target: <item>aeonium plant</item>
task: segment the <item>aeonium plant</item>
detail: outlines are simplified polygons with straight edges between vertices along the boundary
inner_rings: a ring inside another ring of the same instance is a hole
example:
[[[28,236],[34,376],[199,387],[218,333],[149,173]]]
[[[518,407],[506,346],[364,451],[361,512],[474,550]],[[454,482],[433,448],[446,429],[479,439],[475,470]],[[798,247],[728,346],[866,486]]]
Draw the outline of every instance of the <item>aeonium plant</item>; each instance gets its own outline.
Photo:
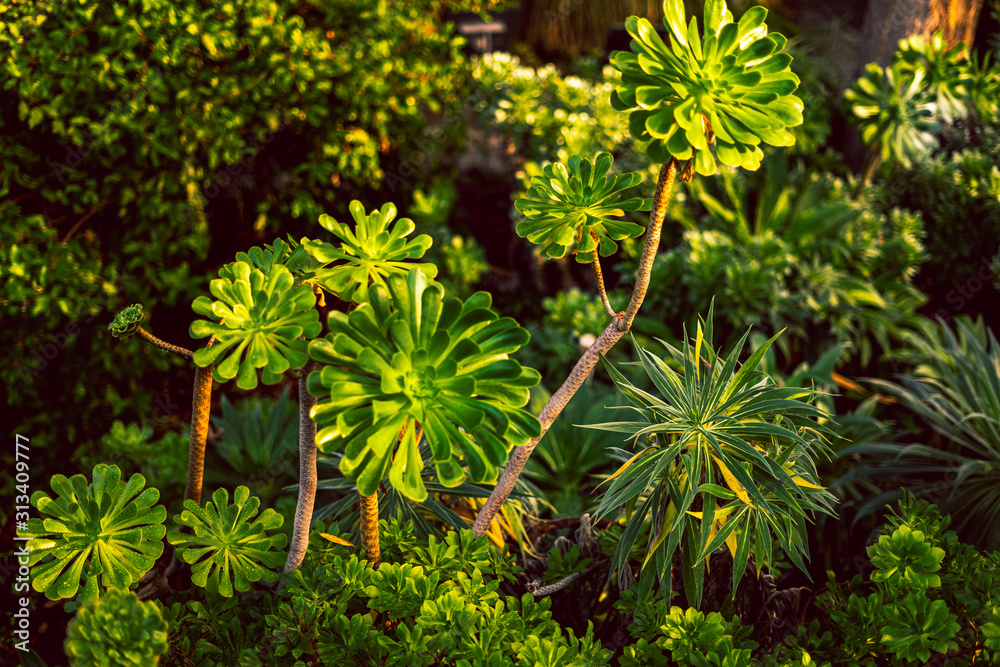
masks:
[[[657,162],[693,160],[694,170],[703,175],[715,174],[718,161],[725,165],[756,170],[764,156],[758,145],[790,146],[795,140],[786,128],[802,124],[803,102],[793,94],[800,80],[790,69],[791,56],[782,52],[787,40],[780,34],[768,34],[765,7],[751,7],[736,24],[724,0],[706,0],[701,35],[695,17],[686,23],[682,0],[664,0],[665,24],[672,38],[668,48],[648,20],[630,16],[625,25],[633,39],[631,52],[614,52],[612,62],[622,73],[622,80],[610,99],[615,109],[628,112],[631,136],[649,143],[646,153]]]

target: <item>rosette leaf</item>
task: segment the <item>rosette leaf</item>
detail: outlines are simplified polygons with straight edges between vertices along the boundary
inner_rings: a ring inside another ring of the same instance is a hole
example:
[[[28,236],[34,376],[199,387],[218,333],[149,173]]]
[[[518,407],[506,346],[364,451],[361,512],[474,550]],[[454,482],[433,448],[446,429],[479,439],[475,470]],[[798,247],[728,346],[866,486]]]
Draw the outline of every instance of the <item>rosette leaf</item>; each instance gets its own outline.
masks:
[[[607,257],[617,250],[617,241],[640,236],[645,231],[642,226],[631,222],[615,220],[627,211],[649,211],[652,200],[638,197],[623,199],[623,192],[641,182],[642,176],[638,173],[608,176],[613,160],[611,153],[599,154],[594,163],[575,155],[569,158],[568,164],[558,163],[545,165],[543,175],[532,178],[527,192],[516,199],[515,206],[526,218],[516,226],[517,234],[543,246],[542,254],[549,258],[561,258],[571,246],[579,263],[592,263],[596,253]]]
[[[878,569],[872,576],[872,581],[886,583],[890,586],[906,588],[910,590],[921,590],[942,585],[940,576],[934,573],[941,569],[941,564],[945,554],[944,550],[929,543],[921,531],[912,531],[907,525],[902,525],[894,531],[892,535],[883,535],[875,545],[870,546],[867,550],[873,565]]]
[[[211,282],[210,290],[217,300],[202,296],[195,299],[192,305],[194,312],[213,319],[193,321],[189,334],[196,339],[215,335],[215,344],[194,352],[194,362],[201,367],[216,365],[214,376],[216,381],[223,382],[236,377],[238,388],[252,389],[258,386],[257,369],[263,369],[264,384],[277,384],[286,370],[303,366],[307,360],[307,340],[319,334],[321,327],[315,308],[316,296],[308,284],[295,285],[290,269],[280,264],[273,264],[266,273],[244,261],[237,261],[226,266],[219,272],[220,278]]]
[[[965,101],[969,94],[969,87],[972,83],[966,72],[965,44],[959,44],[949,49],[941,31],[936,31],[929,41],[919,34],[900,40],[893,68],[899,76],[909,79],[921,73],[924,89],[935,101],[937,111],[946,122],[951,122],[957,118],[965,117],[968,113]]]
[[[488,293],[478,292],[467,300],[445,299],[443,288],[414,267],[405,276],[394,274],[369,291],[370,302],[361,304],[348,315],[331,311],[328,322],[331,333],[309,344],[309,355],[322,366],[309,375],[308,389],[319,401],[310,414],[320,427],[316,441],[320,450],[328,453],[343,446],[342,473],[356,481],[360,495],[372,495],[385,477],[408,498],[421,501],[428,495],[421,474],[423,463],[418,450],[421,433],[430,447],[439,481],[450,488],[465,481],[464,462],[475,482],[493,481],[511,447],[524,444],[541,433],[537,418],[519,409],[529,401],[529,388],[537,384],[541,376],[508,357],[529,340],[528,333],[511,318],[496,318]]]
[[[918,160],[932,151],[939,144],[934,134],[940,128],[934,117],[936,108],[934,102],[924,88],[923,70],[916,71],[908,82],[903,83],[894,68],[884,69],[873,63],[867,66],[865,72],[844,95],[860,129],[864,143],[875,151],[884,160],[894,159],[907,169],[914,160]]]
[[[800,79],[790,70],[791,55],[782,52],[787,40],[778,33],[769,34],[764,20],[768,11],[762,7],[751,7],[736,24],[724,0],[706,0],[702,35],[694,17],[687,24],[683,0],[664,0],[665,24],[671,36],[669,48],[648,20],[630,16],[625,25],[632,38],[632,52],[614,52],[611,63],[622,72],[622,79],[611,98],[613,108],[630,112],[629,125],[633,138],[649,142],[646,153],[656,162],[693,160],[693,168],[702,175],[715,174],[717,163],[757,170],[764,155],[758,145],[791,146],[795,137],[786,129],[803,123],[803,102],[794,95]]]
[[[283,524],[283,517],[272,509],[267,509],[251,522],[258,513],[260,501],[256,496],[251,496],[248,487],[240,486],[235,491],[231,506],[227,490],[221,488],[216,491],[203,509],[191,500],[184,501],[185,510],[174,518],[175,523],[192,528],[193,534],[171,531],[167,536],[168,543],[178,547],[178,558],[192,565],[192,582],[213,592],[230,598],[235,592],[249,592],[251,583],[262,580],[271,583],[278,578],[278,574],[269,569],[284,564],[285,554],[271,549],[282,549],[288,540],[284,534],[268,535],[266,531],[275,530]]]
[[[908,662],[918,662],[927,665],[933,652],[945,654],[957,649],[957,643],[954,639],[960,628],[955,615],[951,613],[945,600],[930,600],[922,590],[907,594],[905,601],[887,608],[887,624],[883,627],[881,640],[892,655]]]
[[[314,258],[323,264],[337,263],[339,264],[315,270],[315,281],[329,292],[347,301],[364,302],[368,297],[369,285],[384,284],[388,275],[404,275],[415,266],[431,280],[437,275],[437,267],[430,263],[414,263],[409,260],[420,259],[433,242],[430,235],[422,234],[410,240],[406,238],[416,229],[413,220],[402,218],[389,228],[397,213],[395,205],[387,202],[381,209],[366,215],[362,203],[356,200],[351,202],[349,209],[356,224],[353,229],[328,215],[321,215],[318,222],[342,241],[337,245],[315,240],[303,240],[303,245]]]
[[[74,667],[133,667],[137,665],[155,665],[168,647],[168,626],[157,603],[140,601],[135,593],[113,588],[105,596],[82,606],[68,625],[65,651]]]
[[[114,337],[126,339],[135,334],[139,326],[145,319],[142,304],[133,304],[117,314],[114,320],[108,327]]]
[[[71,598],[81,592],[76,602],[87,602],[100,597],[100,586],[127,589],[151,569],[163,550],[165,507],[156,504],[160,494],[154,487],[144,490],[145,478],[136,473],[126,482],[117,466],[98,464],[94,469],[90,485],[82,474],[73,476],[54,475],[49,484],[58,497],[53,498],[39,490],[31,496],[31,504],[48,517],[44,519],[31,519],[20,535],[33,538],[27,544],[28,564],[32,569],[32,587],[51,600]],[[80,592],[81,575],[85,584]]]

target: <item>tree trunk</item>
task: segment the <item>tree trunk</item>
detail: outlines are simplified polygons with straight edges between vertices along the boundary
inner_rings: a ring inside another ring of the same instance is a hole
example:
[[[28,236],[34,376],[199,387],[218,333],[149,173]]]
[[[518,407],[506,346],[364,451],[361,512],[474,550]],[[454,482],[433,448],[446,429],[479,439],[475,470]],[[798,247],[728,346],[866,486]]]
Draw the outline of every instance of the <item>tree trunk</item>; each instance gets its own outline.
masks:
[[[306,555],[317,486],[317,453],[315,440],[318,426],[310,417],[311,409],[317,402],[317,398],[309,393],[307,386],[308,375],[315,366],[315,361],[309,361],[301,370],[302,376],[299,380],[299,488],[292,538],[284,570],[290,572],[300,567]]]
[[[928,38],[936,31],[942,29],[946,44],[953,46],[962,41],[971,46],[984,0],[870,0],[863,25],[855,77],[860,76],[868,62],[876,62],[883,67],[890,65],[900,40],[916,33]]]

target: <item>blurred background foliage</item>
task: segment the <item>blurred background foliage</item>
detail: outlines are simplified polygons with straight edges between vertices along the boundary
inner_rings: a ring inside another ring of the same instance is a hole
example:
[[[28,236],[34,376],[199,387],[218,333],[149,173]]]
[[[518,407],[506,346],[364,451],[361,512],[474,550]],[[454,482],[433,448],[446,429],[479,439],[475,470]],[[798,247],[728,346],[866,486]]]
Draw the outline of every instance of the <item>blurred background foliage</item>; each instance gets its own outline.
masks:
[[[79,472],[103,461],[146,476],[172,511],[183,493],[192,376],[178,361],[137,341],[113,342],[104,329],[123,305],[142,302],[153,334],[189,348],[190,303],[235,253],[286,235],[324,238],[316,221],[322,212],[344,220],[352,198],[373,209],[390,200],[435,241],[426,259],[438,264],[440,280],[462,297],[487,288],[499,313],[516,317],[533,335],[520,360],[544,373],[533,405],[556,390],[588,341],[608,325],[589,269],[570,260],[545,262],[517,234],[513,199],[548,162],[610,151],[616,173],[642,171],[650,194],[657,173],[608,101],[617,76],[606,60],[626,15],[660,18],[661,2],[285,0],[96,3],[38,1],[0,5],[0,308],[5,359],[0,371],[11,430],[32,438],[32,476]],[[940,126],[936,146],[907,168],[883,160],[865,189],[852,153],[843,66],[858,43],[863,2],[845,3],[843,13],[788,0],[766,3],[789,43],[805,109],[794,147],[769,151],[758,173],[726,172],[681,186],[672,201],[650,289],[633,331],[640,345],[678,341],[715,298],[716,342],[725,349],[752,324],[751,349],[786,328],[762,363],[778,385],[817,389],[815,400],[829,415],[837,457],[819,470],[843,500],[840,520],[821,519],[812,530],[825,541],[812,569],[848,571],[877,521],[872,515],[902,485],[997,516],[998,481],[995,389],[1000,366],[991,332],[1000,328],[1000,117],[959,115]],[[620,436],[573,426],[617,420],[620,398],[600,369],[539,444],[500,532],[530,550],[533,519],[573,517],[592,509],[595,486],[617,467],[607,448],[623,446]],[[279,386],[217,393],[205,473],[212,486],[244,485],[291,521],[297,472],[295,395]],[[456,490],[432,489],[432,504],[420,508],[396,496],[383,504],[383,519],[401,512],[426,535],[470,521],[487,490],[468,484]],[[455,26],[507,11],[506,50],[476,55]],[[323,460],[317,518],[345,521],[355,490]],[[623,308],[641,246],[633,240],[603,266],[613,307]],[[1000,58],[996,2],[984,8],[977,50]],[[1000,69],[992,64],[971,75],[974,90],[995,90]],[[629,345],[618,345],[609,356],[638,387]],[[927,407],[938,394],[951,397],[935,411]],[[731,2],[737,16],[755,2]],[[968,526],[967,539],[988,541]]]

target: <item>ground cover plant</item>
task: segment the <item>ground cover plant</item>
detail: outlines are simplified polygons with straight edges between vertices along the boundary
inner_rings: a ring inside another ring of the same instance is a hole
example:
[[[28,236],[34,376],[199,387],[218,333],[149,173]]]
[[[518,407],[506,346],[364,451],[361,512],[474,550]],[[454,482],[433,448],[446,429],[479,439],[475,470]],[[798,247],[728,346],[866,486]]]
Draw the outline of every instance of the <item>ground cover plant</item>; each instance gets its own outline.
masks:
[[[122,359],[147,358],[191,409],[168,408],[168,423],[118,420],[96,442],[74,442],[79,470],[14,481],[26,581],[21,606],[65,630],[57,642],[4,645],[22,664],[311,665],[953,665],[1000,663],[1000,552],[995,552],[997,342],[989,325],[943,312],[924,267],[960,264],[970,252],[1000,251],[988,227],[967,247],[947,248],[931,237],[965,210],[992,212],[1000,164],[992,146],[1000,68],[940,36],[904,39],[890,68],[869,67],[844,93],[843,115],[857,123],[870,157],[856,176],[828,145],[831,98],[803,47],[769,28],[769,10],[753,3],[663,1],[661,27],[637,15],[624,21],[631,42],[605,65],[585,58],[571,75],[496,53],[463,63],[459,41],[431,29],[444,16],[419,2],[352,6],[370,20],[368,49],[350,53],[351,24],[337,22],[348,3],[200,7],[193,15],[154,5],[134,27],[127,7],[106,16],[86,2],[59,20],[90,22],[67,33],[48,6],[6,9],[5,43],[59,43],[68,55],[133,28],[154,55],[176,27],[184,34],[172,52],[189,77],[211,79],[222,94],[202,116],[250,129],[227,102],[287,98],[299,120],[323,129],[293,188],[268,170],[275,195],[253,200],[256,234],[235,239],[204,279],[142,266],[145,285],[88,343]],[[497,262],[503,247],[460,225],[463,182],[434,173],[466,120],[477,126],[485,150],[507,154],[509,202],[476,201],[473,211],[501,210],[509,241],[531,269],[513,278]],[[51,92],[31,86],[41,63],[21,58],[3,69],[22,102],[12,122],[73,134]],[[205,170],[235,163],[213,132],[185,162],[186,201],[205,219]],[[0,210],[23,225],[34,195],[69,206],[68,189],[35,191],[15,145],[1,185],[18,196]],[[119,215],[168,206],[171,191],[131,175],[136,194]],[[424,172],[397,193],[393,162],[410,143]],[[173,165],[190,128],[182,123],[146,148]],[[27,295],[29,250],[20,235],[9,249]],[[80,186],[82,194],[116,166],[103,158]],[[281,44],[260,76],[252,63],[272,46],[265,23]],[[63,252],[83,225],[106,205],[98,201],[63,239]],[[955,271],[963,299],[974,303],[969,272]],[[107,69],[127,82],[142,58]],[[449,10],[489,10],[502,3],[455,2]],[[293,156],[277,151],[260,155],[279,171]],[[905,194],[930,178],[941,197]],[[449,95],[467,87],[478,91],[460,110]],[[347,96],[351,105],[324,111],[321,102]],[[977,268],[975,294],[993,286]],[[191,306],[179,315],[164,306],[179,299]],[[417,140],[424,123],[435,145]],[[101,405],[99,390],[81,403]]]

